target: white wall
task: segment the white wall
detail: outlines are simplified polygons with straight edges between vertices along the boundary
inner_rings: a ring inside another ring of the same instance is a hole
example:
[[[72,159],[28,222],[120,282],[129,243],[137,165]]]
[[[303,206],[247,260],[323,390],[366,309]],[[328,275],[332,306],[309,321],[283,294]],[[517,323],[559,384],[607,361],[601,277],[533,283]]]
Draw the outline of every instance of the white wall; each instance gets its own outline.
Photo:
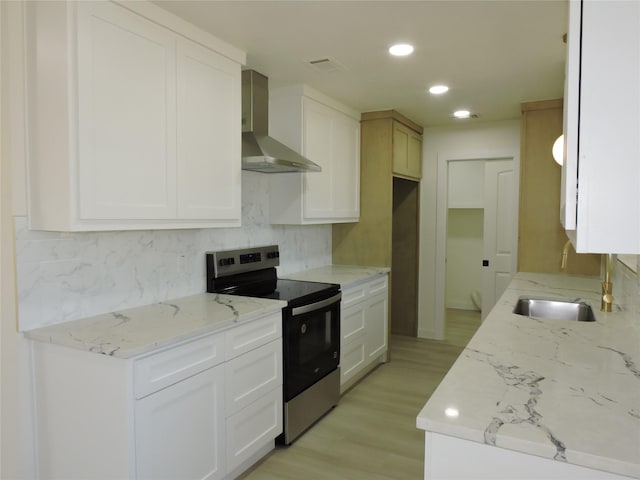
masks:
[[[423,175],[421,183],[420,262],[419,274],[420,292],[418,310],[418,336],[428,338],[442,338],[442,328],[437,325],[436,302],[436,282],[439,281],[436,274],[436,232],[444,226],[438,224],[438,209],[443,207],[438,204],[438,160],[457,159],[479,159],[502,158],[515,155],[519,159],[520,139],[520,119],[508,121],[476,124],[473,120],[465,120],[461,124],[452,126],[425,128],[423,138]]]

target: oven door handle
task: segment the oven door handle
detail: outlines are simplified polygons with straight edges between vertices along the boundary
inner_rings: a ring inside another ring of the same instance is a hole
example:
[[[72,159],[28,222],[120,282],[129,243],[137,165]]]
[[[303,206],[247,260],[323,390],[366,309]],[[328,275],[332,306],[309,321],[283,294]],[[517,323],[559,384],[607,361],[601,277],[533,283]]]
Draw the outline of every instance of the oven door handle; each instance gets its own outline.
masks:
[[[311,304],[298,307],[292,309],[292,316],[294,316],[303,314],[318,310],[331,304],[337,302],[341,299],[341,292],[327,299]]]

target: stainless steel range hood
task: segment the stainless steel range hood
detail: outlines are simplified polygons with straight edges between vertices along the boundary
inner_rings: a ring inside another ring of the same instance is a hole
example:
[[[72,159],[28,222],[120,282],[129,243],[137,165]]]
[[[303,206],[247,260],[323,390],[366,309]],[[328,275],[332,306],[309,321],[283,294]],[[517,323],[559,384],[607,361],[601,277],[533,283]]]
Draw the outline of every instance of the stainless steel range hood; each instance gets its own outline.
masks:
[[[316,172],[321,171],[321,167],[278,141],[268,136],[268,81],[267,77],[253,70],[244,70],[242,74],[242,169],[266,173],[301,172]]]

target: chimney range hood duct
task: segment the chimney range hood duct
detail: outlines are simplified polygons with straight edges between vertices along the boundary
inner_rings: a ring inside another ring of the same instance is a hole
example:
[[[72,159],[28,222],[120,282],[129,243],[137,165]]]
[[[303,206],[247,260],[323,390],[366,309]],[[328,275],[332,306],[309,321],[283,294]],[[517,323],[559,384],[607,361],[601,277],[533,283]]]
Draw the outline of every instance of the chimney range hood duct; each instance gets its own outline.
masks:
[[[253,70],[244,70],[242,76],[242,169],[266,173],[301,172],[316,172],[321,171],[321,167],[274,139],[268,136],[268,78]]]

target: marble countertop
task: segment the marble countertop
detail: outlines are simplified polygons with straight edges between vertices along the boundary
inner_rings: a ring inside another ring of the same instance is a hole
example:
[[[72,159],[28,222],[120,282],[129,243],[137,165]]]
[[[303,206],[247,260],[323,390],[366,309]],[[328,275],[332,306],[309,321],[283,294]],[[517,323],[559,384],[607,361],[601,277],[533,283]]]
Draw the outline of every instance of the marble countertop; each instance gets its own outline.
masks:
[[[326,266],[307,270],[300,272],[283,275],[282,278],[297,280],[321,282],[340,284],[343,289],[355,286],[369,280],[373,277],[379,275],[387,274],[391,269],[384,267],[353,266],[347,265],[330,265]]]
[[[612,313],[600,313],[600,284],[597,278],[565,275],[518,273],[475,335],[417,417],[417,426],[421,429],[591,468],[640,478],[640,304],[625,305],[625,312],[615,306]],[[519,296],[528,294],[549,298],[583,298],[591,304],[596,316],[596,322],[581,322],[528,318],[511,313]],[[446,416],[447,409],[455,409],[457,416]]]
[[[280,310],[287,305],[285,301],[208,293],[202,293],[173,300],[44,327],[24,332],[26,337],[34,340],[56,344],[120,358],[130,358],[176,342],[208,333],[214,333]]]

